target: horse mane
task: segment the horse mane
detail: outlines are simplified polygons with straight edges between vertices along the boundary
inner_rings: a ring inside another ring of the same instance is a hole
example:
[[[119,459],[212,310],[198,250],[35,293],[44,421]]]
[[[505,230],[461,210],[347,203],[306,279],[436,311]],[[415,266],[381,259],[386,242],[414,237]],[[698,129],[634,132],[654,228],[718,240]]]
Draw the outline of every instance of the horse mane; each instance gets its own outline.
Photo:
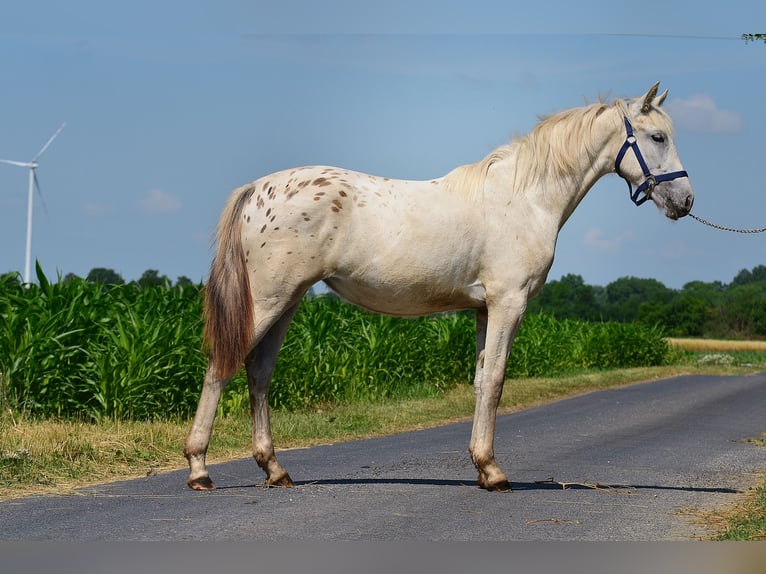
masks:
[[[513,150],[512,145],[506,144],[495,149],[483,159],[478,162],[457,167],[445,176],[445,182],[448,189],[463,195],[468,198],[475,199],[481,196],[489,170],[494,164],[510,156]]]
[[[472,199],[480,198],[483,192],[485,181],[492,166],[505,159],[514,156],[512,188],[519,193],[544,177],[550,176],[561,178],[571,174],[580,164],[583,152],[592,161],[596,156],[596,151],[591,146],[592,140],[590,136],[595,120],[608,109],[617,109],[620,117],[629,114],[628,104],[621,98],[610,104],[598,102],[541,117],[537,125],[525,136],[513,138],[510,144],[500,146],[478,162],[457,167],[444,177],[448,189]],[[666,117],[662,109],[652,108]]]

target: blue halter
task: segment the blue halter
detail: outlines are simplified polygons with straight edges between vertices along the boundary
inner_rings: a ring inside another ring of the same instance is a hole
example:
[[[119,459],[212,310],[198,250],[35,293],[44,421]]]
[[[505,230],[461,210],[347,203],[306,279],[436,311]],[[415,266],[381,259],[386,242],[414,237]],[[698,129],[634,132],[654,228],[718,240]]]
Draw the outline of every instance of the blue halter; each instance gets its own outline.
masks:
[[[656,176],[651,173],[639,149],[636,136],[634,135],[632,126],[627,117],[624,117],[624,122],[627,134],[626,140],[623,144],[615,160],[615,167],[616,173],[626,181],[629,189],[630,198],[636,206],[639,206],[649,199],[654,188],[660,183],[688,176],[687,171],[677,171]],[[630,147],[633,151],[646,179],[634,192],[632,185],[628,179],[620,172],[620,164],[625,154]],[[638,197],[643,193],[644,197]]]

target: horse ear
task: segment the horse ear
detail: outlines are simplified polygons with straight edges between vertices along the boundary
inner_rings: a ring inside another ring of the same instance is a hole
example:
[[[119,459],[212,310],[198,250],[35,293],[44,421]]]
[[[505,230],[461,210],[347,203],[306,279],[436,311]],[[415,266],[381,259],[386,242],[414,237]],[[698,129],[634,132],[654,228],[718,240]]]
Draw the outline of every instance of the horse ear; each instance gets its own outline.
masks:
[[[667,88],[661,95],[654,100],[653,105],[656,107],[661,107],[667,97],[668,93],[668,92]]]
[[[641,109],[641,113],[647,113],[651,110],[654,99],[658,91],[659,86],[659,82],[656,82],[649,90],[645,95],[643,99],[643,103]]]

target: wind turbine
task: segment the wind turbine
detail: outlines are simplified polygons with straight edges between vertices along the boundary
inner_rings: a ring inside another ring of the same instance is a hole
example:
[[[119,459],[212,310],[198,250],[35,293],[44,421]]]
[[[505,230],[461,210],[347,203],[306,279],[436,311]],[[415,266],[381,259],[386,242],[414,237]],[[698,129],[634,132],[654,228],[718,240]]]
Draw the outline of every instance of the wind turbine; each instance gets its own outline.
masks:
[[[34,157],[30,162],[23,162],[11,160],[0,159],[0,163],[29,168],[28,198],[26,242],[25,265],[23,279],[25,285],[30,285],[31,251],[32,227],[33,202],[34,189],[37,188],[39,194],[40,192],[35,169],[38,167],[38,160],[66,125],[62,123],[56,131]]]

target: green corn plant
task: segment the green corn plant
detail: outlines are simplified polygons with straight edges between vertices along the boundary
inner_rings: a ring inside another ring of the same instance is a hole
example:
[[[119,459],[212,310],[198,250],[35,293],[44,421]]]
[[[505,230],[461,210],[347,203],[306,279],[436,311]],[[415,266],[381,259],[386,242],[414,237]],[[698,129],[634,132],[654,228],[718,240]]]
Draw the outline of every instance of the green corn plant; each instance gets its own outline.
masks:
[[[82,280],[50,282],[38,267],[38,285],[24,287],[14,278],[0,278],[0,398],[4,409],[21,410],[36,416],[78,417],[95,420],[107,417],[143,419],[188,416],[196,406],[206,365],[202,344],[202,300],[199,286],[141,286],[128,284],[108,288]],[[475,366],[475,329],[473,313],[453,313],[414,319],[400,319],[369,314],[329,296],[306,299],[298,310],[280,353],[271,389],[270,401],[276,408],[303,409],[335,401],[378,401],[396,397],[428,397],[457,384],[470,383]],[[543,315],[530,315],[522,325],[511,353],[507,374],[516,377],[555,376],[584,370],[663,364],[669,354],[661,329],[643,325],[562,321]],[[218,411],[221,415],[248,409],[249,400],[244,372],[238,373],[225,390]]]

